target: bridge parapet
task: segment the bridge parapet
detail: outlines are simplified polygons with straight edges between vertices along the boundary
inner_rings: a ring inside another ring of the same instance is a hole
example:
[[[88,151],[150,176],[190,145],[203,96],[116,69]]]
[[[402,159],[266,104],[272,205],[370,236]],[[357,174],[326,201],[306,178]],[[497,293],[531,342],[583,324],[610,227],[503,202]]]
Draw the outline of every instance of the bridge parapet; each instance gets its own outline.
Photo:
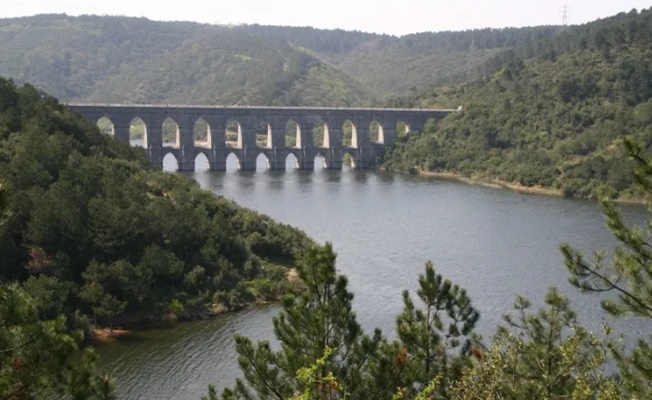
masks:
[[[341,169],[344,155],[349,154],[354,162],[354,168],[371,168],[375,161],[397,138],[397,124],[402,121],[412,131],[421,131],[428,119],[432,118],[436,121],[457,110],[447,109],[410,109],[295,107],[232,107],[210,106],[89,104],[68,104],[71,108],[94,124],[103,117],[112,121],[114,134],[120,141],[129,142],[131,124],[139,118],[145,125],[143,145],[153,166],[162,168],[164,156],[171,154],[176,158],[179,170],[194,170],[196,157],[200,154],[207,156],[210,170],[226,170],[226,158],[231,154],[235,154],[242,169],[256,169],[256,159],[262,154],[267,158],[269,169],[285,169],[286,158],[293,154],[300,169],[312,169],[316,155],[323,155],[327,168]],[[163,143],[163,122],[169,118],[177,124],[176,141],[171,145]],[[208,126],[208,137],[205,143],[197,144],[194,138],[195,125],[201,118]],[[227,142],[226,133],[228,121],[238,122],[237,143]],[[286,132],[289,120],[296,121],[295,146],[286,145]],[[323,137],[320,143],[316,143],[314,129],[323,125]],[[344,144],[345,131],[344,124],[350,122],[350,143]],[[377,124],[378,134],[377,140],[371,140],[370,131],[373,123]],[[259,139],[259,134],[267,138],[261,146]],[[266,132],[260,129],[266,124]]]

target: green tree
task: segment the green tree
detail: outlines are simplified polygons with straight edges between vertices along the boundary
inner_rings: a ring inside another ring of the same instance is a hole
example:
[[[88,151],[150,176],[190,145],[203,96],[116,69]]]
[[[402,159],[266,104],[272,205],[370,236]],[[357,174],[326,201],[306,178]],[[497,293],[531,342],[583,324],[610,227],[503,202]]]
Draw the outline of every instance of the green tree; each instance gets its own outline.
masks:
[[[602,307],[609,313],[616,316],[632,315],[644,318],[652,318],[652,245],[650,241],[652,226],[652,221],[648,221],[645,227],[630,227],[626,225],[618,209],[606,195],[601,200],[601,205],[609,227],[620,244],[615,250],[610,264],[605,263],[605,252],[596,252],[592,261],[587,261],[582,252],[574,249],[568,244],[562,244],[561,249],[567,267],[571,274],[570,283],[585,292],[605,292],[617,294],[617,298],[608,298],[602,301]],[[641,398],[652,398],[652,336],[639,338],[631,354],[626,354],[622,351],[613,351],[618,362],[625,389],[632,395]],[[639,164],[636,174],[637,180],[644,189],[649,199],[652,192],[652,163],[645,157],[642,149],[631,142],[626,142],[630,154]]]
[[[8,196],[6,188],[3,182],[0,180],[0,229],[4,224],[9,215],[8,204]],[[2,234],[2,231],[0,231],[0,234]]]
[[[603,376],[608,349],[616,347],[608,338],[602,343],[576,323],[576,314],[570,307],[569,299],[555,288],[551,288],[546,295],[545,300],[546,307],[541,309],[536,313],[530,313],[531,302],[526,298],[519,296],[514,304],[515,314],[503,317],[509,326],[500,326],[493,345],[500,349],[505,362],[503,366],[504,380],[501,388],[504,394],[510,398],[527,398],[556,399],[571,396],[579,382],[582,390],[597,394],[606,386],[615,384],[612,380]],[[605,328],[608,334],[610,328]],[[589,381],[592,385],[587,386]]]
[[[435,272],[432,262],[428,261],[425,266],[425,273],[419,276],[419,287],[417,294],[422,304],[422,309],[417,308],[406,290],[403,294],[404,310],[397,318],[397,333],[407,356],[406,365],[406,387],[423,387],[437,376],[442,376],[445,382],[437,388],[440,394],[445,395],[447,390],[446,386],[458,378],[464,365],[468,363],[474,327],[479,318],[479,313],[473,307],[465,289],[459,287]]]
[[[615,378],[605,374],[606,360],[611,349],[617,345],[610,337],[610,329],[605,326],[605,338],[599,339],[575,323],[574,312],[569,308],[568,299],[553,288],[546,294],[546,306],[534,314],[529,311],[530,301],[520,296],[515,303],[515,315],[504,316],[509,326],[500,328],[489,349],[485,351],[474,349],[475,362],[465,368],[460,378],[451,385],[447,398],[454,400],[481,400],[490,399],[511,400],[530,399],[553,400],[569,399],[580,400],[618,400],[622,398],[622,392]],[[439,374],[413,398],[423,400],[443,397],[438,396],[447,376]],[[405,391],[396,393],[395,400],[406,398]]]
[[[85,351],[81,361],[73,359],[78,352],[82,336],[81,332],[68,333],[65,317],[61,316],[47,320],[40,320],[36,301],[17,285],[0,284],[0,367],[0,397],[4,399],[31,399],[62,398],[110,400],[114,398],[108,377],[100,377],[95,374],[94,369],[95,356],[90,348]]]
[[[322,360],[312,374],[316,381],[324,382],[332,378],[341,385],[341,393],[349,393],[352,398],[385,398],[392,387],[385,387],[374,378],[379,375],[374,373],[382,363],[379,349],[384,343],[380,331],[376,330],[373,337],[366,336],[357,322],[351,304],[354,295],[348,291],[346,277],[337,274],[335,267],[336,256],[329,243],[322,248],[313,247],[297,267],[298,276],[304,281],[307,290],[299,296],[287,295],[282,298],[283,311],[274,320],[274,331],[282,349],[275,352],[269,342],[263,341],[255,345],[247,337],[236,335],[236,345],[241,369],[244,374],[244,380],[238,379],[234,388],[224,390],[223,399],[286,399],[311,389],[304,379],[299,379],[298,372],[315,364],[316,360]]]

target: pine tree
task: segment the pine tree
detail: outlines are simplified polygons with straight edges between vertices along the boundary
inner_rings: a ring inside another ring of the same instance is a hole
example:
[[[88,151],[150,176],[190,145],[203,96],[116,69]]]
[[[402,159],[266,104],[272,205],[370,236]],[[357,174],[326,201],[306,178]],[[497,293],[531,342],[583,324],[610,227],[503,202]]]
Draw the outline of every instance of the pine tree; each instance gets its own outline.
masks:
[[[569,299],[553,287],[548,290],[545,299],[546,307],[541,309],[536,313],[530,313],[531,302],[526,298],[519,296],[514,305],[515,315],[508,314],[504,318],[508,326],[500,326],[493,345],[500,349],[504,360],[503,370],[504,378],[501,383],[504,395],[509,398],[544,398],[548,399],[567,398],[572,395],[579,382],[582,391],[595,394],[605,390],[614,390],[614,381],[604,377],[604,370],[607,350],[615,346],[608,338],[601,342],[576,323],[576,313],[571,309]],[[608,334],[610,328],[605,328]]]
[[[407,290],[403,292],[404,310],[397,318],[397,331],[402,348],[404,349],[407,369],[404,383],[405,387],[422,387],[438,376],[448,383],[442,383],[437,390],[441,393],[446,393],[448,384],[456,379],[461,372],[461,367],[468,362],[473,330],[480,314],[473,307],[465,289],[459,287],[435,272],[432,262],[428,261],[425,266],[425,273],[419,276],[419,287],[417,294],[423,305],[423,309],[416,308]]]
[[[610,265],[605,264],[605,252],[596,252],[593,261],[587,261],[582,253],[574,249],[568,244],[562,244],[561,250],[565,259],[565,263],[571,274],[570,283],[586,292],[609,292],[617,294],[617,299],[610,298],[602,302],[602,307],[611,314],[617,316],[631,315],[646,318],[652,318],[652,243],[650,239],[652,232],[652,221],[648,221],[645,232],[639,228],[631,228],[624,223],[618,209],[606,195],[600,202],[609,227],[621,245],[615,251]],[[632,353],[628,355],[620,351],[613,352],[618,361],[625,388],[634,396],[642,398],[652,398],[652,336],[640,337]],[[634,144],[626,141],[630,155],[640,164],[635,176],[649,197],[652,193],[652,163],[644,157],[642,149]]]
[[[109,377],[98,377],[94,371],[95,355],[89,348],[85,351],[81,360],[73,360],[79,350],[78,346],[82,339],[81,332],[68,333],[65,318],[60,316],[50,320],[41,320],[38,315],[38,310],[34,300],[21,288],[17,285],[0,284],[0,366],[0,398],[9,399],[73,398],[80,400],[110,400],[114,398]]]
[[[388,358],[381,355],[380,348],[387,345],[378,329],[372,337],[365,336],[352,309],[353,294],[347,290],[347,277],[337,274],[335,267],[336,256],[329,243],[322,248],[312,248],[297,268],[298,275],[306,286],[306,291],[299,296],[287,295],[282,298],[283,311],[273,321],[275,335],[280,344],[280,351],[274,351],[270,343],[264,340],[255,345],[247,337],[236,335],[236,345],[240,367],[244,374],[244,380],[238,379],[234,388],[225,390],[222,397],[226,399],[287,399],[305,392],[319,393],[316,398],[341,398],[345,392],[352,398],[387,398],[380,391],[390,392],[389,381],[384,387],[376,380],[377,374],[373,372],[386,363]],[[337,392],[326,386],[309,388],[305,379],[300,379],[299,372],[311,367],[320,360],[312,372],[313,382],[324,382],[329,380],[339,382]],[[216,398],[215,389],[209,389],[208,399]]]

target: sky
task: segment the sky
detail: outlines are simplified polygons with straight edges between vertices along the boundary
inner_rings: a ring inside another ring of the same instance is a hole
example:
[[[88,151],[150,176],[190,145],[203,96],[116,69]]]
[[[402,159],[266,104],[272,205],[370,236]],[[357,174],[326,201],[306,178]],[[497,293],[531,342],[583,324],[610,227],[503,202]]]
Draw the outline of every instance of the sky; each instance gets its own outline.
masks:
[[[178,1],[158,0],[0,0],[0,18],[4,18],[49,13],[112,15],[133,16],[165,21],[181,20],[215,24],[250,24],[312,26],[317,28],[354,30],[397,35],[429,31],[461,30],[490,27],[498,28],[562,24],[565,4],[567,9],[567,20],[569,24],[580,24],[631,10],[650,8],[652,1],[648,0],[411,0],[184,0]]]

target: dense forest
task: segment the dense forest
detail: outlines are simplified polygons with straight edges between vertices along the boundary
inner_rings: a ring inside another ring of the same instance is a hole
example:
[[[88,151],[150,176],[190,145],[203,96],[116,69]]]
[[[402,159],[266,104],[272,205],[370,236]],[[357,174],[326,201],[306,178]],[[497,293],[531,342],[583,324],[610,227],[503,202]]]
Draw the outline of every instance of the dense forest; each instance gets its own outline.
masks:
[[[12,78],[18,83],[29,82],[66,101],[182,104],[273,105],[348,105],[368,103],[369,98],[356,81],[307,53],[293,48],[281,40],[254,36],[237,32],[227,27],[203,25],[192,23],[167,23],[135,18],[87,16],[74,18],[63,15],[45,15],[34,17],[0,20],[0,74]]]
[[[143,151],[118,142],[61,105],[53,98],[29,85],[18,88],[10,81],[0,78],[0,205],[3,217],[0,233],[0,291],[4,299],[16,297],[1,311],[0,338],[2,357],[18,357],[24,364],[32,355],[38,362],[38,350],[24,356],[19,344],[16,355],[11,346],[16,326],[7,323],[7,318],[15,317],[17,326],[25,328],[26,341],[33,330],[87,336],[92,325],[111,327],[116,324],[148,320],[201,317],[223,310],[236,309],[254,301],[276,299],[282,294],[300,289],[297,282],[288,279],[288,269],[314,244],[303,232],[286,226],[199,188],[198,184],[180,176],[151,170]],[[71,349],[71,340],[63,340],[62,349]],[[5,395],[14,389],[0,388]]]
[[[622,197],[640,197],[633,180],[633,162],[627,160],[623,139],[628,138],[647,150],[652,144],[652,11],[646,9],[640,13],[634,11],[570,29],[552,37],[530,42],[495,57],[491,62],[499,68],[473,82],[425,91],[411,98],[411,105],[425,106],[448,102],[463,104],[463,111],[451,116],[437,125],[430,124],[422,136],[414,135],[388,152],[383,164],[386,169],[408,171],[447,171],[486,181],[498,180],[528,186],[553,187],[568,196],[594,196],[606,186]]]
[[[488,29],[460,32],[424,33],[401,37],[335,30],[247,25],[229,27],[182,22],[157,22],[141,18],[86,16],[43,15],[0,20],[0,75],[12,78],[19,83],[28,82],[42,88],[63,101],[183,104],[368,106],[379,105],[413,93],[423,87],[466,80],[483,70],[484,61],[502,50],[542,37],[551,37],[559,27],[543,27],[512,29]]]
[[[263,37],[272,37],[282,39],[296,47],[309,50],[325,61],[358,80],[373,95],[379,97],[393,106],[402,106],[401,98],[427,88],[469,80],[486,70],[485,64],[500,51],[543,38],[551,39],[562,27],[540,27],[493,29],[481,29],[457,32],[426,32],[398,37],[337,30],[325,30],[306,27],[283,27],[247,25],[235,27],[236,30]]]

